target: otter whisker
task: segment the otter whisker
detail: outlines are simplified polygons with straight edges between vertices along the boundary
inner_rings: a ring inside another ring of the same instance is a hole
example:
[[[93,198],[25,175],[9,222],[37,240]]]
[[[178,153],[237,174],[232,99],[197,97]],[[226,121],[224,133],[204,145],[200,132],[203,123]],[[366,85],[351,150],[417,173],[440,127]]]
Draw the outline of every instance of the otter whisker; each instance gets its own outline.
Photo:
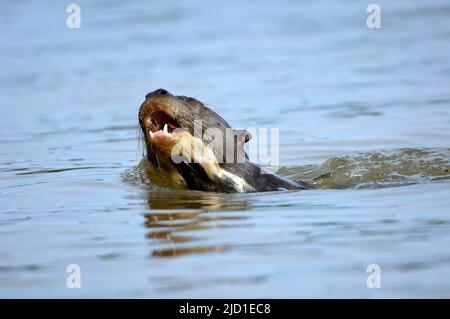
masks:
[[[146,155],[145,154],[145,145],[144,136],[139,124],[136,128],[136,133],[138,141],[137,150],[137,154],[139,154],[142,156]]]

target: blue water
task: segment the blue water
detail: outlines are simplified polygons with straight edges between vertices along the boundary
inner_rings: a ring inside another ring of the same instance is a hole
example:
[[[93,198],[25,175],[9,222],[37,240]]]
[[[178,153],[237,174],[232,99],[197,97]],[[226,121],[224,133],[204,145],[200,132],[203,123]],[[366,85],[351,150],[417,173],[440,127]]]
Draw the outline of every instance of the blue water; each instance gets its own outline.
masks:
[[[367,29],[366,1],[287,1],[279,2],[271,1],[164,1],[77,1],[81,8],[81,29],[66,28],[66,2],[1,1],[0,10],[0,297],[288,297],[450,297],[450,89],[450,4],[446,1],[380,1],[382,29]],[[136,177],[134,170],[143,157],[138,144],[137,110],[147,92],[162,87],[176,94],[191,95],[208,104],[235,127],[267,127],[280,129],[280,161],[286,176],[318,178],[319,189],[309,191],[227,195],[154,189]],[[66,285],[68,264],[81,266],[81,289],[69,289]],[[381,269],[381,288],[367,288],[367,265],[376,263]],[[372,154],[390,154],[388,159]]]

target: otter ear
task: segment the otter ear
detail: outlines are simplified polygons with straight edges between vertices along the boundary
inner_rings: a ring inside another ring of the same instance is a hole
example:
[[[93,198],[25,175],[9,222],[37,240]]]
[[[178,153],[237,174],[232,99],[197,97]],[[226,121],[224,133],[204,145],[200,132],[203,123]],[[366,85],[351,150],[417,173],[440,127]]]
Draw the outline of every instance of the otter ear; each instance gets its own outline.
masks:
[[[238,137],[238,141],[243,144],[244,144],[249,141],[252,137],[251,133],[245,130],[234,130],[237,137]]]

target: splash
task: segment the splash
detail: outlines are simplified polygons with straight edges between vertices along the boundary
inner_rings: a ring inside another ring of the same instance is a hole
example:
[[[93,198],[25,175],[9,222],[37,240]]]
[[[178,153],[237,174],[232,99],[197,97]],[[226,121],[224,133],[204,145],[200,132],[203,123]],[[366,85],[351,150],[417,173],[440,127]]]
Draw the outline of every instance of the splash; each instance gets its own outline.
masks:
[[[397,150],[360,153],[349,155],[332,157],[320,165],[311,165],[282,168],[277,172],[283,176],[295,180],[304,180],[312,182],[316,188],[331,189],[358,188],[370,188],[391,187],[415,184],[450,180],[450,148],[444,148],[406,148]],[[145,158],[136,166],[125,171],[122,176],[124,182],[140,187],[154,189],[148,177],[149,163]]]
[[[361,153],[350,155],[332,157],[322,164],[317,166],[309,166],[285,168],[279,171],[280,175],[296,180],[309,180],[318,188],[374,188],[399,186],[422,183],[441,181],[450,179],[450,149],[446,148],[439,149],[423,148],[407,148],[398,150]]]

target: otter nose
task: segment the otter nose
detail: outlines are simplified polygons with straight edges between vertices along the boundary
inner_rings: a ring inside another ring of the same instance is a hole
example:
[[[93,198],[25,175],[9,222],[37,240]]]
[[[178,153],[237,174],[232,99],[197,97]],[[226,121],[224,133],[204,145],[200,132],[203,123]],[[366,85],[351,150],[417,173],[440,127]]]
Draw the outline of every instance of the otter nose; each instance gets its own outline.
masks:
[[[155,97],[167,95],[170,93],[167,90],[163,89],[158,89],[154,91],[149,93],[146,95],[146,99],[148,99],[152,97]]]

